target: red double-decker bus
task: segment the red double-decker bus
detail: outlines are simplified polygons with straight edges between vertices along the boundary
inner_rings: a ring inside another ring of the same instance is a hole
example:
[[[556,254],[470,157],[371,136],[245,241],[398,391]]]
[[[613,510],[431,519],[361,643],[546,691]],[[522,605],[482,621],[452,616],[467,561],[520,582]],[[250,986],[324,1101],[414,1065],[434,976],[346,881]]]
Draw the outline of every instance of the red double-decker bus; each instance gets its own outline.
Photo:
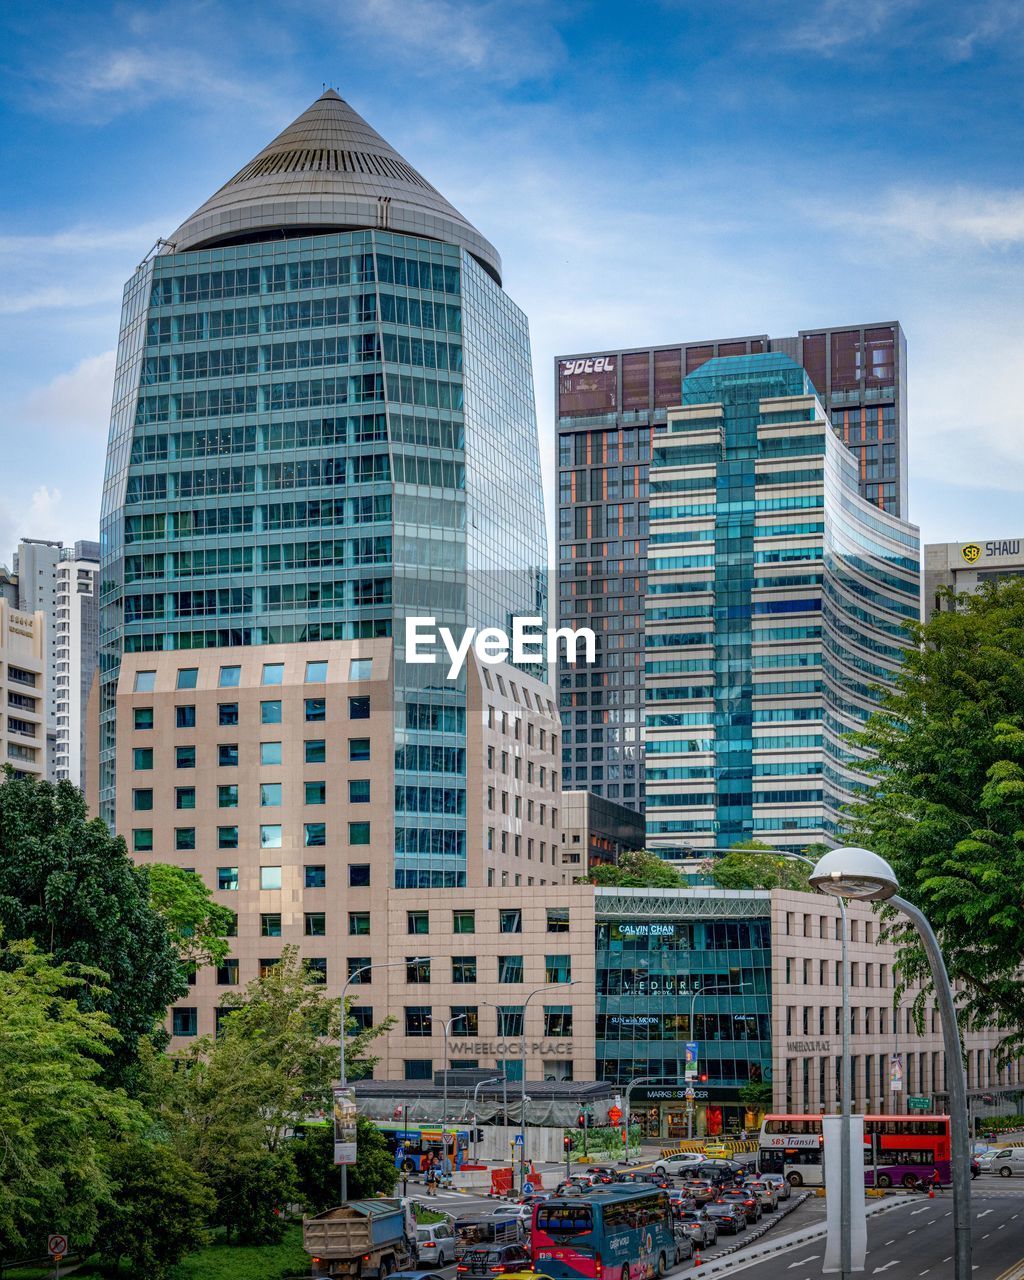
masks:
[[[945,1115],[870,1115],[864,1117],[864,1150],[865,1186],[907,1186],[937,1170],[941,1181],[947,1184],[951,1181],[951,1155],[949,1117]],[[823,1180],[821,1115],[788,1114],[766,1116],[761,1127],[757,1165],[761,1171],[782,1173],[793,1185],[821,1185]]]

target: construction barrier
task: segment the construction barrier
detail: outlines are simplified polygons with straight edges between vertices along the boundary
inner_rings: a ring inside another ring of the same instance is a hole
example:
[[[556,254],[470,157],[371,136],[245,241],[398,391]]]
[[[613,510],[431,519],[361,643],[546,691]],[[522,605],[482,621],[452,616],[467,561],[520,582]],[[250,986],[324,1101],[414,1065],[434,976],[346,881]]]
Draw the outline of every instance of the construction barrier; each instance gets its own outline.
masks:
[[[689,1154],[704,1154],[706,1146],[724,1146],[732,1149],[734,1154],[748,1154],[755,1153],[758,1149],[757,1139],[745,1141],[710,1137],[705,1139],[683,1140],[673,1147],[661,1149],[660,1154],[661,1158],[667,1158],[678,1155]]]
[[[491,1196],[502,1196],[511,1195],[513,1188],[513,1170],[509,1168],[498,1168],[491,1171]]]

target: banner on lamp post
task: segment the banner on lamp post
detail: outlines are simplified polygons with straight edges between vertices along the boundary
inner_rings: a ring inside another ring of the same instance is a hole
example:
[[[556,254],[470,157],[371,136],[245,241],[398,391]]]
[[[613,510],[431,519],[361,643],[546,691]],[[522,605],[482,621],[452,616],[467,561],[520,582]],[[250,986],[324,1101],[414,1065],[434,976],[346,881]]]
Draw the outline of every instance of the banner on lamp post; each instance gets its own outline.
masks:
[[[684,1078],[687,1080],[695,1080],[698,1074],[699,1042],[685,1042],[685,1057]]]
[[[892,1054],[890,1058],[889,1076],[890,1084],[890,1091],[894,1093],[902,1092],[903,1088],[903,1064],[902,1055],[898,1054]]]
[[[333,1096],[334,1146],[334,1162],[335,1166],[346,1165],[355,1165],[357,1158],[357,1133],[356,1124],[357,1114],[354,1089],[349,1088],[335,1087]]]

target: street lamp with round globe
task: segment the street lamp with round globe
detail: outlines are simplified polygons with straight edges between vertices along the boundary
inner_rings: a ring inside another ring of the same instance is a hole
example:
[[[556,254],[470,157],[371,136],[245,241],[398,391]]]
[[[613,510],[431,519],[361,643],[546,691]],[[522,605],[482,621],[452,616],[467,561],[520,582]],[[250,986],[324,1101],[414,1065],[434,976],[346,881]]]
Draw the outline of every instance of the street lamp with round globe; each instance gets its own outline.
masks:
[[[950,1116],[951,1159],[953,1191],[954,1267],[955,1280],[970,1280],[972,1273],[970,1221],[970,1138],[966,1080],[955,1005],[948,975],[935,932],[921,910],[898,894],[899,881],[891,865],[879,855],[860,847],[839,847],[824,855],[813,868],[809,880],[818,890],[843,898],[882,902],[899,911],[913,923],[928,960],[943,1032]]]

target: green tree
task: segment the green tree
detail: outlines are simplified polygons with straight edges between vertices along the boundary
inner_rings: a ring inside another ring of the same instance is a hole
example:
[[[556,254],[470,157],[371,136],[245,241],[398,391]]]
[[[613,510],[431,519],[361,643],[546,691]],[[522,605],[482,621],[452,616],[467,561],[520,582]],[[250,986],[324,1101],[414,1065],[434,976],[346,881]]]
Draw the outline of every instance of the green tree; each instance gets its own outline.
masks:
[[[333,1164],[333,1127],[329,1125],[310,1125],[292,1147],[298,1179],[300,1196],[307,1212],[318,1212],[337,1204],[339,1196],[339,1168]],[[348,1193],[353,1198],[368,1198],[381,1194],[390,1196],[400,1178],[392,1155],[385,1140],[377,1127],[365,1117],[357,1117],[357,1162],[347,1170]]]
[[[809,869],[805,863],[772,855],[775,851],[770,846],[754,840],[736,845],[726,854],[711,861],[711,874],[715,884],[724,889],[762,889],[783,888],[809,891],[808,877]]]
[[[278,965],[221,1004],[234,1012],[222,1020],[218,1038],[202,1037],[176,1058],[150,1053],[145,1100],[177,1153],[208,1179],[218,1201],[214,1219],[246,1242],[278,1238],[281,1220],[273,1211],[295,1198],[291,1130],[312,1114],[330,1112],[333,1080],[337,1079],[339,1006],[305,968],[293,948],[286,948]],[[347,1036],[346,1055],[354,1079],[376,1061],[368,1051],[373,1040],[393,1024],[389,1021]]]
[[[0,1160],[0,1255],[29,1248],[36,1250],[47,1226],[70,1233],[79,1247],[87,1247],[95,1235],[101,1210],[115,1194],[108,1156],[111,1145],[132,1138],[146,1126],[143,1110],[122,1092],[101,1085],[102,1062],[114,1052],[118,1036],[107,1013],[81,1006],[105,1002],[101,976],[92,971],[75,972],[70,964],[56,964],[27,940],[9,943],[0,939]]]
[[[773,1095],[772,1085],[762,1081],[749,1081],[740,1087],[738,1094],[740,1102],[746,1107],[754,1111],[763,1111],[771,1106]]]
[[[893,864],[903,894],[922,910],[937,931],[951,979],[961,984],[960,1005],[966,1027],[993,1025],[1004,1033],[1001,1051],[1015,1056],[1024,1046],[1024,985],[1020,980],[1021,941],[1024,933],[1024,729],[1024,581],[986,582],[976,596],[958,598],[955,609],[936,613],[927,623],[908,626],[912,642],[894,685],[855,742],[876,755],[869,767],[876,783],[851,810],[850,841],[872,849]],[[911,930],[895,918],[890,925],[901,944],[900,967],[904,984],[927,978],[925,959]]]
[[[588,877],[590,883],[600,886],[613,887],[658,888],[680,888],[683,882],[678,872],[668,862],[645,850],[638,850],[622,854],[616,864],[599,865],[592,868]]]
[[[111,1083],[130,1084],[140,1042],[164,1018],[168,1006],[188,991],[187,980],[164,921],[150,903],[149,870],[132,864],[122,839],[113,837],[101,819],[88,820],[82,793],[68,781],[54,784],[32,779],[14,779],[9,770],[0,785],[0,929],[9,940],[31,939],[58,963],[67,962],[101,971],[107,976],[103,987],[88,982],[77,989],[82,1010],[100,1009],[108,1015],[118,1034],[104,1060],[104,1077]]]
[[[128,1262],[133,1274],[159,1279],[165,1275],[167,1268],[206,1243],[205,1225],[213,1217],[216,1201],[205,1179],[171,1149],[147,1141],[119,1145],[111,1154],[110,1173],[117,1190],[102,1212],[97,1244],[104,1259],[118,1268],[123,1260]]]
[[[157,863],[149,866],[150,902],[163,919],[181,961],[189,970],[205,965],[220,966],[230,951],[229,931],[235,920],[234,912],[216,903],[210,890],[198,875],[178,867]]]

